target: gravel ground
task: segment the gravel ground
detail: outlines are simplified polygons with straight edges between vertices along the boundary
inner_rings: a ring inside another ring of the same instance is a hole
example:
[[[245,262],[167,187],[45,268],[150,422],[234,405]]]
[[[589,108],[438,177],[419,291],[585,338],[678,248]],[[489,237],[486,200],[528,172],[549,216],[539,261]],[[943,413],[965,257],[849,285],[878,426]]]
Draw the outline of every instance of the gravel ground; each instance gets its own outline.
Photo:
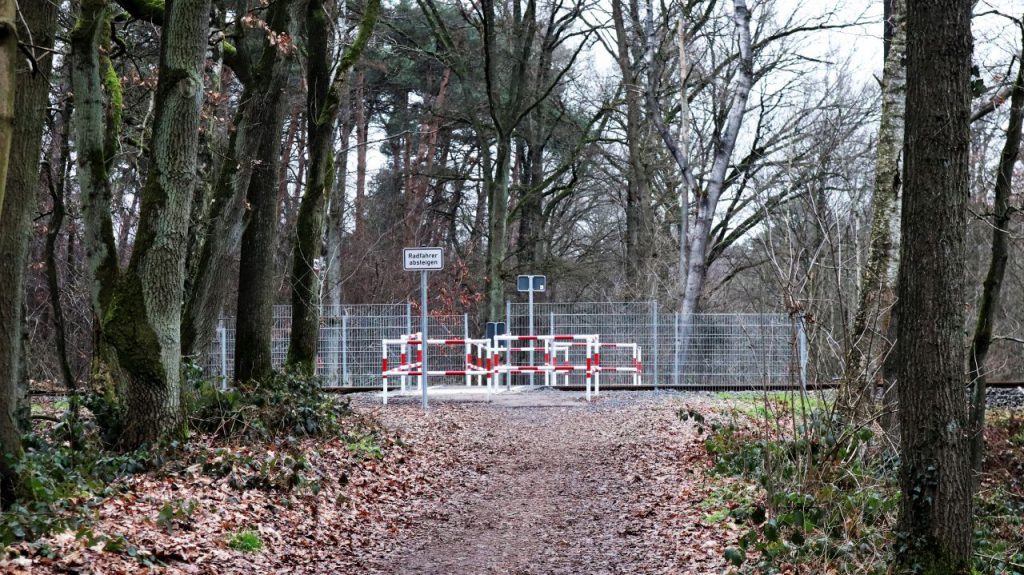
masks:
[[[991,388],[987,390],[987,399],[988,407],[993,408],[1016,409],[1024,409],[1024,388],[1018,387],[1016,388]]]
[[[432,401],[430,412],[424,416],[415,398],[402,398],[376,413],[391,429],[404,429],[414,436],[444,434],[439,449],[456,448],[461,454],[441,494],[440,504],[410,502],[425,511],[382,553],[368,549],[361,563],[368,574],[601,574],[710,573],[723,571],[722,548],[729,535],[722,527],[703,525],[698,504],[705,496],[700,449],[691,428],[679,423],[675,411],[683,405],[680,394],[609,392],[589,405],[575,393],[540,391],[495,396],[494,403],[482,403],[473,395]],[[354,400],[359,409],[373,409],[373,399],[364,397]],[[690,397],[689,404],[707,401]]]

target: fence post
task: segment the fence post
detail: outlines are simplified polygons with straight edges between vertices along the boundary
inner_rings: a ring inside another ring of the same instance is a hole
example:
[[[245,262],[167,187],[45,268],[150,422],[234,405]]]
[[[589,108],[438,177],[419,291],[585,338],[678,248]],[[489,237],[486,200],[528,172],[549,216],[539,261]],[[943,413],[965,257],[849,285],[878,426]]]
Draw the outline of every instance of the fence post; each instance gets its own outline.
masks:
[[[798,319],[799,345],[799,364],[801,388],[805,394],[807,390],[807,375],[808,351],[808,345],[806,331],[804,325],[804,320],[802,317]]]
[[[673,382],[675,386],[680,386],[680,381],[679,365],[680,339],[679,327],[680,319],[680,315],[677,311],[674,315],[675,326],[674,349],[674,353]]]
[[[656,391],[659,385],[658,376],[658,352],[659,348],[658,333],[658,306],[656,300],[652,300],[650,305],[651,309],[652,333],[652,346],[651,355],[654,386]]]
[[[507,327],[506,333],[511,334],[512,332],[511,307],[511,301],[506,299],[505,306],[505,319]]]
[[[412,320],[411,316],[412,312],[411,307],[411,302],[406,302],[406,334],[411,335],[412,333]]]
[[[341,310],[341,349],[342,377],[341,381],[343,385],[349,384],[348,364],[347,359],[347,312],[343,307]]]
[[[221,370],[221,388],[222,390],[226,389],[228,376],[227,371],[226,327],[223,318],[219,320],[218,328],[220,344],[220,352],[221,360],[220,364]]]

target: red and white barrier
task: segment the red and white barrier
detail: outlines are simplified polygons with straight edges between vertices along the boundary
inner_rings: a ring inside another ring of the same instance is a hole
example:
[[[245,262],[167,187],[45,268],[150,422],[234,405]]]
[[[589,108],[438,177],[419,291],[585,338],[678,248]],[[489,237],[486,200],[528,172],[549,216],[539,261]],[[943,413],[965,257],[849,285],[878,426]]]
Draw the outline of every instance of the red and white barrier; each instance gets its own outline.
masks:
[[[484,368],[484,358],[490,355],[490,341],[486,339],[456,339],[428,338],[425,342],[419,333],[403,335],[398,339],[382,339],[382,363],[383,403],[387,405],[388,393],[388,376],[399,376],[401,392],[406,391],[407,377],[417,377],[417,390],[423,386],[423,345],[453,345],[464,346],[465,358],[464,368],[459,370],[427,370],[425,375],[450,376],[464,377],[467,386],[472,385],[475,376],[477,385],[482,385],[486,382],[490,394],[491,371]],[[388,368],[388,346],[400,346],[400,366]],[[410,360],[415,354],[415,361]]]
[[[488,395],[500,386],[504,375],[506,388],[511,390],[511,379],[514,374],[543,374],[545,385],[557,385],[560,374],[567,384],[572,373],[584,373],[587,398],[590,402],[592,387],[594,395],[599,395],[601,374],[630,374],[634,384],[639,384],[642,371],[641,349],[634,343],[601,343],[597,334],[572,334],[521,336],[511,335],[499,335],[491,339],[428,339],[424,342],[419,332],[394,339],[382,339],[382,360],[383,402],[387,405],[389,377],[399,377],[401,391],[406,391],[407,377],[417,377],[417,390],[423,386],[423,345],[464,346],[465,360],[463,369],[449,370],[427,370],[426,375],[465,377],[465,385],[486,385]],[[630,366],[601,366],[601,348],[631,350]],[[513,352],[543,352],[543,363],[535,365],[521,365],[510,360]],[[570,349],[583,348],[585,361],[578,364],[570,363]],[[389,366],[388,349],[394,346],[399,346],[399,365]],[[561,353],[564,363],[558,363]],[[527,341],[527,345],[513,345]]]

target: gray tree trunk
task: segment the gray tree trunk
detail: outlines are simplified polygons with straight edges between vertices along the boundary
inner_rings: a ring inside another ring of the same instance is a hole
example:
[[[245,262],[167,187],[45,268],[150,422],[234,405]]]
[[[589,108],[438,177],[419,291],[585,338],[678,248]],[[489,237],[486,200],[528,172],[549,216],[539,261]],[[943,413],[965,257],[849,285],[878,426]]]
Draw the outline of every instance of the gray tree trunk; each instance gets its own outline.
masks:
[[[12,95],[14,119],[11,145],[6,178],[0,182],[8,191],[0,201],[0,263],[0,314],[0,507],[6,508],[13,499],[15,480],[8,458],[20,456],[22,428],[20,422],[26,419],[24,400],[27,383],[24,379],[24,349],[22,331],[28,246],[31,229],[31,214],[36,204],[36,193],[39,188],[39,162],[41,141],[50,86],[48,81],[53,59],[40,50],[33,50],[38,56],[39,69],[33,73],[23,58],[17,65],[17,91]],[[19,35],[27,38],[30,30],[35,45],[44,50],[53,47],[57,20],[57,9],[50,1],[22,5]]]
[[[113,12],[108,2],[85,3],[71,35],[71,77],[75,103],[73,122],[79,187],[85,228],[84,240],[87,257],[87,276],[90,286],[89,291],[95,330],[101,329],[102,319],[110,305],[120,269],[112,219],[112,193],[109,171],[116,150],[121,114],[121,86],[107,54],[109,46],[109,20]]]
[[[4,210],[4,201],[9,161],[9,155],[14,134],[16,117],[17,75],[18,24],[17,20],[18,4],[16,0],[0,0],[0,211]]]
[[[187,356],[203,353],[213,334],[227,295],[232,262],[238,255],[250,211],[247,198],[251,186],[269,186],[268,182],[254,181],[254,177],[275,179],[276,169],[267,165],[268,158],[280,157],[280,151],[273,151],[279,144],[284,115],[285,94],[293,68],[289,54],[268,43],[264,31],[254,32],[255,38],[240,43],[238,56],[235,60],[243,86],[243,93],[234,119],[235,129],[229,138],[227,154],[221,165],[214,190],[207,228],[193,280],[186,301],[182,329],[182,353]],[[277,2],[267,13],[269,28],[281,34],[286,31],[290,20],[288,2]],[[268,268],[264,273],[274,274]]]
[[[723,124],[721,136],[715,146],[707,184],[703,190],[699,190],[688,158],[664,121],[657,98],[658,71],[655,65],[654,52],[657,41],[653,23],[653,2],[648,2],[644,25],[646,34],[646,56],[648,71],[646,97],[649,114],[660,136],[679,167],[683,181],[682,185],[694,191],[697,209],[688,247],[685,239],[680,242],[689,252],[685,258],[686,264],[685,279],[680,310],[685,318],[697,312],[706,279],[710,235],[718,202],[725,185],[730,164],[754,80],[753,57],[750,28],[750,12],[744,0],[733,0],[733,18],[739,49],[738,70],[731,100]]]
[[[966,204],[968,187],[972,0],[914,0],[907,3],[907,107],[904,158],[905,189],[902,201],[901,265],[898,278],[899,321],[896,344],[901,450],[899,535],[905,548],[897,557],[902,567],[922,573],[969,573],[972,555],[973,529],[972,483],[970,464],[970,429],[964,385],[964,339]]]

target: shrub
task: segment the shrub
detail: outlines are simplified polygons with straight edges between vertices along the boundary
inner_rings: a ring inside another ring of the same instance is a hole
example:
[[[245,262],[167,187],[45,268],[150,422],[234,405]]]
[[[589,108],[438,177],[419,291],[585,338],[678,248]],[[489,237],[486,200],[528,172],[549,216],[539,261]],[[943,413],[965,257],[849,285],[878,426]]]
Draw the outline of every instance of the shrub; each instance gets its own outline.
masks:
[[[232,389],[220,390],[212,381],[199,381],[193,395],[192,424],[195,428],[222,437],[238,437],[263,440],[278,434],[301,436],[325,435],[338,432],[341,418],[350,413],[347,402],[336,401],[323,392],[319,377],[285,370],[276,372],[264,381],[238,382]]]

